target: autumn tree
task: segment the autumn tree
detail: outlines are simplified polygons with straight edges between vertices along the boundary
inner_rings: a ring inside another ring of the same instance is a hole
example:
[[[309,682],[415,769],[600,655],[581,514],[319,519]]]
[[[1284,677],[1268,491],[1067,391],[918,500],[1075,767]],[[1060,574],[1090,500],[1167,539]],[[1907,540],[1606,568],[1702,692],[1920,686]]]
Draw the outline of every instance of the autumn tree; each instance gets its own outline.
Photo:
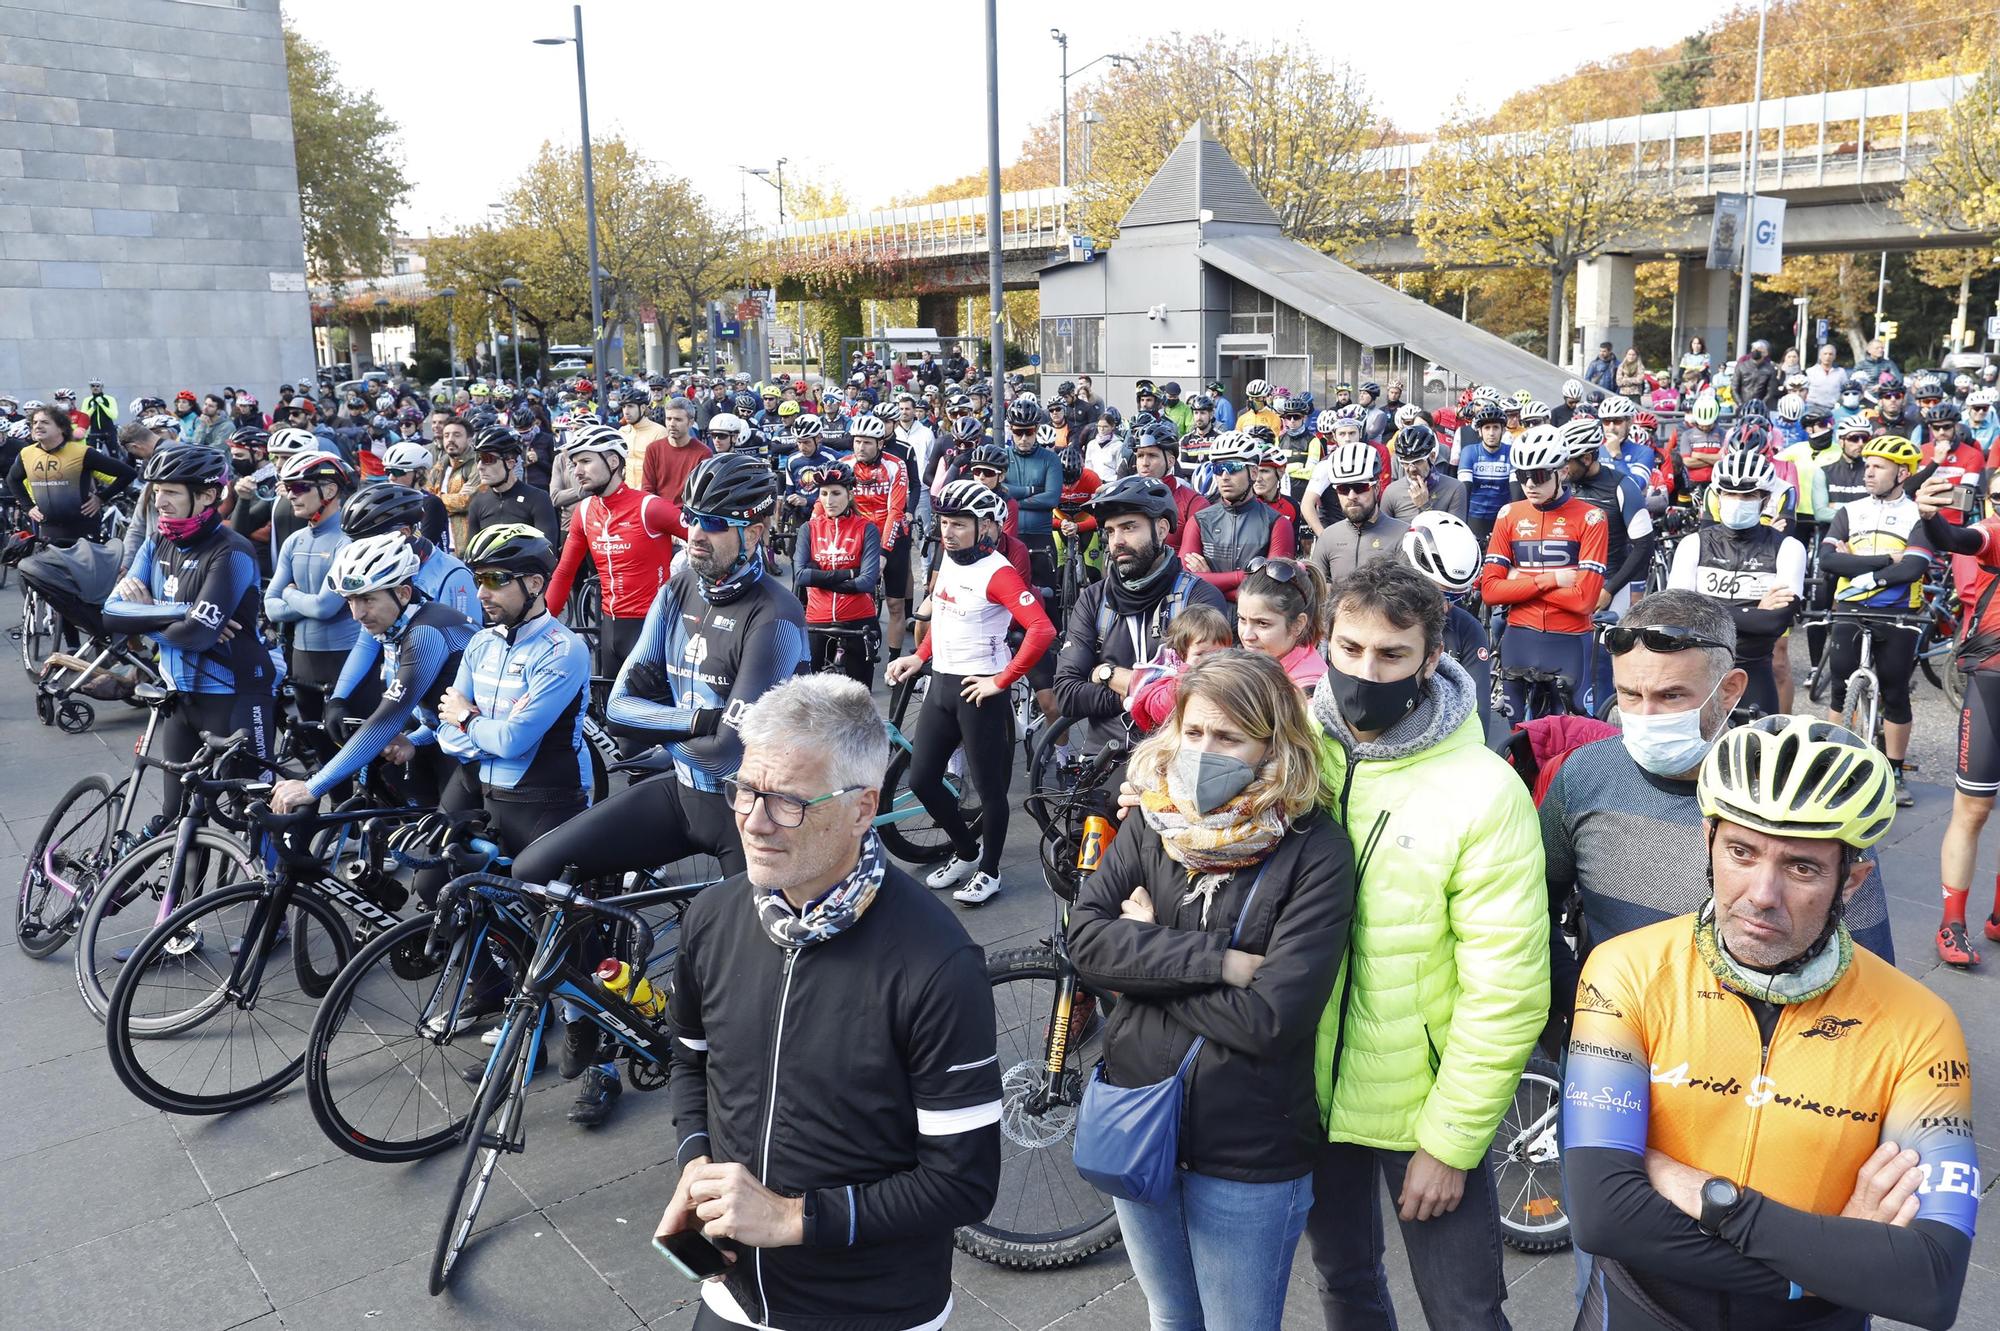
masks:
[[[1441,266],[1481,265],[1538,268],[1549,275],[1545,354],[1551,361],[1559,357],[1567,284],[1581,263],[1611,251],[1632,236],[1671,226],[1687,209],[1652,171],[1634,172],[1631,145],[1592,140],[1571,125],[1577,109],[1559,101],[1544,107],[1538,124],[1501,134],[1459,109],[1441,130],[1419,170],[1413,230],[1426,256]]]
[[[552,237],[521,225],[487,224],[425,241],[422,246],[426,261],[426,283],[433,292],[448,287],[458,290],[461,324],[467,315],[482,323],[489,314],[500,324],[509,318],[508,290],[502,283],[511,278],[523,283],[513,294],[512,308],[542,346],[568,335],[588,341],[589,307],[587,288],[574,281],[566,260]],[[419,326],[435,334],[443,328],[444,312],[440,301],[437,309],[425,308]]]
[[[1902,212],[1931,232],[1992,232],[2000,229],[2000,55],[1989,59],[1983,73],[1967,88],[1945,118],[1928,159],[1912,173],[1904,188]]]
[[[1956,292],[1956,317],[1952,327],[1960,333],[1971,332],[1974,338],[1949,346],[1949,350],[1956,351],[1977,345],[1977,329],[1967,324],[1972,282],[2000,267],[2000,248],[1990,245],[1916,251],[1909,256],[1912,274],[1926,286]]]
[[[309,273],[316,280],[335,282],[352,275],[378,273],[388,265],[394,211],[408,192],[394,143],[398,130],[371,93],[351,92],[327,52],[286,26],[283,30],[304,243]]]
[[[1844,254],[1786,255],[1779,273],[1755,279],[1759,289],[1809,298],[1812,309],[1822,312],[1847,341],[1850,360],[1860,360],[1873,333],[1873,317],[1879,272],[1870,255]]]
[[[686,312],[690,339],[702,324],[705,303],[723,289],[742,282],[745,273],[744,236],[740,219],[725,219],[712,210],[685,179],[675,177],[663,182],[662,192],[672,211],[673,223],[657,256],[657,290],[662,309],[675,308]]]

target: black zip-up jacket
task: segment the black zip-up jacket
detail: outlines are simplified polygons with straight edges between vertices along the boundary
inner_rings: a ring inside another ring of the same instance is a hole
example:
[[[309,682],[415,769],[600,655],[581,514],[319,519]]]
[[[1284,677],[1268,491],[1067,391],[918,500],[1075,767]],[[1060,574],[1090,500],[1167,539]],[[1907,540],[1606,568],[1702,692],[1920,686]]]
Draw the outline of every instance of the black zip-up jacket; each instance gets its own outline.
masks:
[[[1345,955],[1355,893],[1351,843],[1329,813],[1315,809],[1271,850],[1235,949],[1266,958],[1249,987],[1239,989],[1222,982],[1223,955],[1258,868],[1239,869],[1216,893],[1204,928],[1200,898],[1188,898],[1189,872],[1169,858],[1157,834],[1136,815],[1128,818],[1101,864],[1085,883],[1070,920],[1070,953],[1084,981],[1120,994],[1104,1035],[1105,1075],[1117,1087],[1145,1086],[1173,1076],[1197,1033],[1208,1038],[1188,1076],[1178,1164],[1196,1173],[1245,1182],[1283,1182],[1308,1173],[1325,1138],[1315,1097],[1314,1037]],[[1153,900],[1157,924],[1147,925],[1120,919],[1120,903],[1141,885]]]
[[[952,1231],[989,1214],[999,1182],[1001,1095],[994,1008],[983,955],[945,904],[893,865],[859,921],[830,940],[802,949],[783,949],[767,935],[756,909],[757,889],[742,874],[702,892],[684,918],[668,1017],[674,1040],[669,1092],[681,1164],[697,1157],[742,1164],[775,1192],[805,1198],[804,1245],[743,1252],[725,1279],[738,1305],[757,1322],[791,1331],[904,1331],[937,1318],[951,1297]]]

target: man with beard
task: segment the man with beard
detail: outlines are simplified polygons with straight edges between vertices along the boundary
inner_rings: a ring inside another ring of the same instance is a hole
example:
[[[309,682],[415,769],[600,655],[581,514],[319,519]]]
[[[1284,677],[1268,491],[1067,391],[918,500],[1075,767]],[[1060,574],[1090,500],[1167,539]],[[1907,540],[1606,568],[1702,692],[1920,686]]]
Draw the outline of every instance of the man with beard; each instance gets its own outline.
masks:
[[[438,428],[438,439],[444,455],[437,463],[432,479],[431,490],[438,495],[448,514],[452,548],[461,550],[466,548],[469,535],[469,508],[472,497],[479,487],[476,458],[472,449],[472,427],[463,417],[454,416],[444,419]]]
[[[1055,691],[1060,714],[1084,721],[1084,743],[1093,750],[1126,737],[1125,711],[1134,668],[1157,655],[1171,620],[1189,605],[1202,603],[1227,616],[1229,607],[1222,592],[1186,570],[1169,544],[1176,517],[1176,499],[1159,476],[1134,475],[1101,488],[1089,506],[1105,542],[1106,577],[1085,587],[1071,611],[1055,674]]]
[[[1269,559],[1290,558],[1296,549],[1293,523],[1254,495],[1251,470],[1263,446],[1246,435],[1234,432],[1221,437],[1210,451],[1210,464],[1215,476],[1215,500],[1199,512],[1179,538],[1179,551],[1185,567],[1235,601],[1237,589],[1252,565]]]
[[[1361,566],[1379,559],[1395,559],[1410,524],[1387,514],[1381,507],[1380,458],[1374,446],[1360,441],[1339,444],[1321,465],[1345,519],[1325,527],[1315,541],[1309,560],[1333,585]]]

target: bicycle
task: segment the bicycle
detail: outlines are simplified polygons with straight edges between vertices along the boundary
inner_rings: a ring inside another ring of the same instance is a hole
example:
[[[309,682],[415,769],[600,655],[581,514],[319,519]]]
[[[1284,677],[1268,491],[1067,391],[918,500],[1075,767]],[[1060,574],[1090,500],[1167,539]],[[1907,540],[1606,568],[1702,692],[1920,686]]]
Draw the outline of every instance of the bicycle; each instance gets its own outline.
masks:
[[[1562,1188],[1559,1128],[1563,1099],[1558,1063],[1538,1051],[1529,1059],[1488,1151],[1499,1208],[1502,1241],[1519,1252],[1535,1254],[1556,1251],[1570,1245],[1570,1229]]]
[[[1939,689],[1955,709],[1963,707],[1965,680],[1957,665],[1959,622],[1963,607],[1947,566],[1923,584],[1923,601],[1920,610],[1926,621],[1917,643],[1917,663],[1930,683]]]
[[[87,908],[109,869],[155,833],[151,822],[134,830],[147,754],[160,721],[175,695],[156,685],[140,685],[134,697],[149,709],[130,773],[115,787],[104,775],[94,774],[81,778],[62,795],[47,817],[27,857],[17,899],[16,936],[23,953],[37,959],[49,956],[77,932]]]
[[[1856,624],[1859,641],[1859,663],[1846,682],[1846,700],[1839,723],[1875,747],[1882,747],[1881,684],[1874,665],[1875,637],[1870,626],[1896,628],[1918,633],[1934,621],[1922,610],[1899,610],[1836,604],[1831,610],[1800,618],[1800,623],[1826,625],[1830,629],[1843,621]],[[1830,637],[1828,649],[1808,679],[1808,695],[1816,700],[1824,696],[1830,683],[1832,648]]]
[[[62,635],[63,621],[53,604],[24,577],[22,581],[22,618],[13,635],[20,643],[22,666],[31,678],[38,679],[52,645]]]
[[[120,973],[104,1019],[113,1069],[127,1089],[147,1104],[180,1115],[225,1113],[265,1099],[296,1079],[303,1070],[310,1016],[356,948],[404,921],[394,911],[328,872],[310,848],[313,834],[332,825],[375,820],[390,824],[432,816],[434,809],[396,808],[277,814],[259,801],[248,808],[258,862],[270,868],[246,881],[206,892],[166,917],[132,952]],[[324,971],[306,961],[308,933],[324,938],[336,965]],[[267,781],[241,779],[215,783],[244,798],[269,793]],[[294,964],[280,971],[270,963],[287,948]],[[288,918],[302,921],[286,934]]]
[[[993,953],[986,963],[996,1010],[996,1040],[1002,1077],[1002,1174],[995,1208],[984,1220],[955,1231],[955,1246],[981,1260],[1015,1269],[1044,1269],[1074,1264],[1118,1241],[1119,1227],[1111,1201],[1078,1174],[1071,1159],[1077,1114],[1087,1077],[1101,1055],[1105,1018],[1117,996],[1083,984],[1067,952],[1068,915],[1086,874],[1094,868],[1116,825],[1098,813],[1100,786],[1125,755],[1125,746],[1113,743],[1080,765],[1067,789],[1033,790],[1023,805],[1041,831],[1043,872],[1055,900],[1055,928],[1036,946]],[[1057,734],[1051,730],[1042,742],[1052,748]]]
[[[430,1153],[461,1139],[465,1150],[432,1257],[428,1287],[434,1297],[447,1287],[470,1235],[501,1155],[525,1151],[525,1096],[539,1057],[554,998],[567,1001],[601,1026],[626,1056],[628,1078],[636,1090],[655,1090],[665,1085],[670,1035],[621,996],[600,987],[590,970],[572,960],[578,945],[604,921],[621,927],[632,940],[628,960],[635,973],[645,973],[655,945],[655,931],[635,907],[668,903],[680,911],[708,883],[680,884],[595,901],[563,881],[540,886],[483,872],[454,879],[442,890],[424,955],[442,959],[454,938],[477,932],[479,924],[502,918],[497,907],[511,899],[541,915],[523,950],[527,958],[505,1003],[497,1042],[481,1076],[473,1106],[454,1135],[428,1147]],[[458,1024],[455,1008],[433,1016],[438,1030],[450,1031]]]
[[[909,864],[939,864],[952,853],[950,837],[939,828],[915,793],[908,788],[909,769],[914,757],[910,715],[913,705],[919,705],[929,672],[921,672],[892,688],[888,729],[892,752],[881,793],[878,813],[873,823],[891,854]],[[961,769],[958,754],[944,777],[947,790],[957,802],[976,837],[983,821],[980,797]]]

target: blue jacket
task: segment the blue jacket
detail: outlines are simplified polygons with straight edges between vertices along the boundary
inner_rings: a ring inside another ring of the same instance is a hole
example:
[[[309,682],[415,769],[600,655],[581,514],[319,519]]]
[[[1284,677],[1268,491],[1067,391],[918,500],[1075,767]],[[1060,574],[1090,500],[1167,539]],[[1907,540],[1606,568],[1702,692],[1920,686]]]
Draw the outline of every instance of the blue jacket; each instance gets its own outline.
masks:
[[[1476,436],[1473,440],[1461,445],[1457,464],[1458,478],[1467,488],[1468,517],[1493,520],[1510,500],[1512,476],[1509,444],[1503,438],[1495,449],[1488,450]]]
[[[1005,482],[1008,495],[1017,501],[1019,509],[1019,529],[1022,535],[1046,535],[1052,533],[1052,515],[1060,501],[1063,484],[1061,460],[1053,450],[1038,446],[1028,454],[1011,451]]]
[[[326,576],[335,555],[347,542],[337,511],[314,526],[296,529],[285,539],[274,561],[274,571],[264,593],[265,616],[274,624],[297,624],[291,638],[291,648],[303,651],[350,651],[360,632],[343,597],[326,586]]]
[[[424,542],[429,550],[412,582],[425,598],[445,604],[475,625],[483,622],[483,612],[477,602],[475,585],[469,568],[454,556]],[[371,634],[357,633],[332,694],[333,698],[346,699],[369,676],[382,656],[382,643]]]
[[[473,766],[476,778],[487,791],[546,797],[588,796],[592,784],[582,732],[585,699],[590,679],[590,654],[582,639],[551,615],[545,613],[511,630],[490,627],[473,636],[464,649],[452,687],[480,710],[464,727],[441,722],[435,732],[442,750]]]
[[[1591,359],[1586,368],[1584,377],[1590,383],[1604,389],[1608,392],[1616,393],[1616,379],[1617,361],[1599,356]]]
[[[111,599],[101,615],[108,631],[121,634],[146,633],[159,645],[161,672],[176,692],[210,695],[270,695],[276,692],[278,671],[257,630],[258,579],[257,562],[246,538],[222,525],[186,547],[156,536],[145,541],[134,560],[129,573],[154,597],[150,604]],[[242,626],[232,639],[224,642],[221,630],[226,620]]]

